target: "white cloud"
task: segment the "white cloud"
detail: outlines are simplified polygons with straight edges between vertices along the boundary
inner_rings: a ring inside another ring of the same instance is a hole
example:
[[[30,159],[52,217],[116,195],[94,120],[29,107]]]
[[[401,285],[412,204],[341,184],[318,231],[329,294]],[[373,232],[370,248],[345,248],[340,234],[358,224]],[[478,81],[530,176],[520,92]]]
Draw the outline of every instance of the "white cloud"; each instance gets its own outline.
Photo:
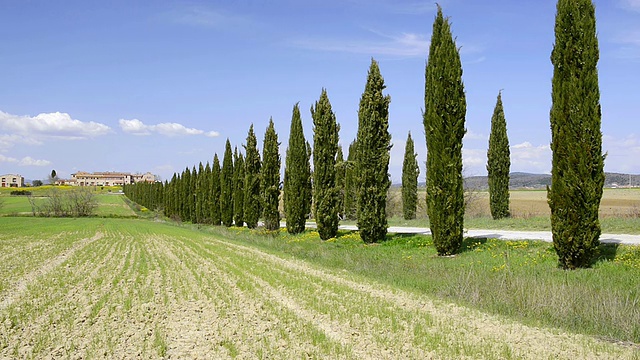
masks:
[[[121,119],[120,118],[119,123],[122,131],[135,135],[148,135],[151,133],[148,126],[143,124],[140,120],[136,119],[129,120]]]
[[[219,136],[219,132],[211,131],[206,132],[203,130],[192,128],[188,128],[181,124],[175,123],[162,123],[155,125],[147,125],[137,119],[128,120],[124,119],[120,119],[119,122],[122,131],[128,133],[135,135],[149,135],[152,133],[156,133],[166,136],[203,135],[209,137],[215,137]]]
[[[28,156],[19,161],[19,165],[22,166],[39,166],[37,167],[47,166],[51,165],[51,162],[47,160],[40,160],[34,159]]]
[[[510,150],[511,154],[511,170],[536,173],[549,173],[551,168],[551,150],[549,145],[547,144],[535,146],[528,142],[512,145]]]
[[[15,134],[0,134],[0,151],[5,151],[14,146],[15,144],[20,143],[30,145],[41,145],[42,141],[32,138]]]
[[[477,133],[472,130],[467,129],[467,132],[465,133],[464,140],[483,140],[488,141],[489,137],[488,135],[480,133]]]
[[[8,157],[0,154],[0,163],[4,162],[8,163],[12,163],[16,164],[20,166],[47,166],[51,164],[51,162],[46,160],[40,160],[34,159],[28,156],[23,158],[20,160],[17,159],[12,157]]]
[[[361,39],[348,40],[334,39],[298,39],[291,42],[293,46],[312,50],[332,52],[340,52],[375,55],[387,55],[409,57],[413,57],[418,56],[425,57],[428,52],[429,46],[429,41],[424,35],[412,33],[403,33],[399,35],[387,35],[374,31],[370,31],[379,37],[374,41],[365,41]]]
[[[605,170],[611,172],[625,172],[638,174],[640,171],[640,164],[637,160],[640,156],[640,135],[632,133],[623,137],[619,137],[607,135],[603,135],[603,152],[607,152],[607,156],[605,160]]]
[[[79,120],[72,119],[69,114],[57,112],[53,113],[42,113],[34,117],[13,115],[0,111],[0,129],[16,134],[28,137],[32,139],[46,137],[68,139],[80,139],[97,137],[108,133],[112,130],[106,125],[94,122],[83,122]]]
[[[14,158],[5,156],[1,154],[0,155],[0,163],[5,162],[10,163],[14,163],[18,162],[18,160]]]

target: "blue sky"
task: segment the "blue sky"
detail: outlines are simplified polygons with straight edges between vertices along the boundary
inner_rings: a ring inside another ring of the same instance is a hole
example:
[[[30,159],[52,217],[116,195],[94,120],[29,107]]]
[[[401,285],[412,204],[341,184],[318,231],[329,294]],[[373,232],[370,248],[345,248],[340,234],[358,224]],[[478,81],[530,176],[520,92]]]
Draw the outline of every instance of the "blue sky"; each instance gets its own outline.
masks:
[[[340,142],[346,150],[356,134],[358,105],[372,57],[378,61],[390,96],[390,128],[394,143],[389,171],[394,182],[400,181],[405,139],[409,130],[414,137],[423,179],[426,150],[421,114],[424,103],[424,72],[435,9],[434,1],[401,0],[143,1],[58,1],[0,0],[0,173],[19,173],[29,179],[45,179],[53,168],[63,178],[76,171],[104,171],[153,172],[166,179],[188,167],[212,160],[214,153],[223,154],[226,138],[239,147],[244,143],[250,124],[254,124],[260,145],[269,120],[272,116],[280,139],[283,164],[293,105],[299,102],[307,139],[312,139],[312,121],[309,109],[325,87],[341,127]],[[498,92],[502,89],[512,156],[512,171],[550,173],[551,164],[549,119],[552,67],[549,59],[554,39],[555,0],[441,0],[441,7],[452,23],[452,31],[461,50],[467,105],[464,157],[465,175],[484,175],[490,121]],[[640,129],[637,122],[640,111],[640,0],[595,0],[601,54],[599,68],[606,171],[640,173]]]

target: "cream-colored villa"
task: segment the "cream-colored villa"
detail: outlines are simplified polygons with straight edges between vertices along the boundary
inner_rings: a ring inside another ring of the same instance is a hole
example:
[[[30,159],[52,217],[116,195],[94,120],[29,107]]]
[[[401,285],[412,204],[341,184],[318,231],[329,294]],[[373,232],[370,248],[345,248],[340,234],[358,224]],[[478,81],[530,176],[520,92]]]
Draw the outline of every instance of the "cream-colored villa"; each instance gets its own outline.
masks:
[[[156,176],[148,171],[144,174],[134,174],[123,172],[97,172],[91,173],[79,171],[80,172],[73,173],[70,180],[65,180],[64,183],[68,185],[79,186],[119,186],[137,183],[140,182],[156,182]]]
[[[23,187],[24,185],[24,179],[25,178],[20,175],[16,174],[6,174],[0,176],[0,187]]]

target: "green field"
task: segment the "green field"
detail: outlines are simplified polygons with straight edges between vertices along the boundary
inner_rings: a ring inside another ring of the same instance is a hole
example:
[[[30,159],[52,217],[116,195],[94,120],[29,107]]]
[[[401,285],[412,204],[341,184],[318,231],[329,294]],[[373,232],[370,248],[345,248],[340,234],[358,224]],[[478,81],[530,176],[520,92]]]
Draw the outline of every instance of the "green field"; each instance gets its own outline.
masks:
[[[180,226],[149,220],[94,218],[72,219],[1,217],[0,226],[0,358],[330,358],[353,359],[377,358],[560,359],[639,359],[640,311],[638,285],[640,278],[640,249],[631,247],[605,247],[593,269],[567,272],[556,269],[556,260],[548,243],[491,241],[465,244],[465,251],[454,258],[439,258],[427,236],[392,236],[382,245],[364,245],[356,233],[343,233],[335,240],[323,243],[313,231],[297,236],[266,234],[245,229]]]
[[[465,213],[465,228],[476,229],[530,230],[534,231],[551,230],[550,212],[546,197],[546,190],[512,190],[510,194],[510,206],[512,217],[498,221],[491,220],[489,205],[489,196],[487,192],[471,192],[467,194],[467,207]],[[640,234],[640,188],[631,188],[629,189],[604,189],[603,197],[600,208],[600,220],[603,233],[632,234]],[[392,188],[389,195],[387,212],[389,225],[396,226],[429,227],[429,222],[426,214],[425,195],[424,189],[419,192],[419,198],[417,218],[409,221],[402,219],[402,208],[400,188]],[[356,222],[343,222],[351,224]]]
[[[108,193],[98,193],[95,195],[98,206],[95,211],[95,215],[101,217],[136,217],[135,213],[125,201],[124,194]],[[0,208],[0,216],[21,216],[32,215],[32,209],[27,196],[15,196],[5,195],[0,197],[0,201],[4,204]],[[38,192],[33,195],[36,202],[43,201],[43,197],[46,192]]]

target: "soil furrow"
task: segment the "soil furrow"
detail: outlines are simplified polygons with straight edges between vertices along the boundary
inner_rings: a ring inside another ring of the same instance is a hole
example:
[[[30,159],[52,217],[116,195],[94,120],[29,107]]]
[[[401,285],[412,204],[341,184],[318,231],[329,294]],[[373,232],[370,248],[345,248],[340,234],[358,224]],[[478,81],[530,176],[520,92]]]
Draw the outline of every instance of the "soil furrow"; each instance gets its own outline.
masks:
[[[0,311],[4,310],[20,297],[26,290],[28,285],[36,280],[39,276],[44,276],[52,270],[63,263],[77,251],[87,246],[98,239],[102,238],[103,234],[101,232],[97,232],[93,237],[83,239],[70,248],[46,263],[41,267],[25,275],[10,289],[5,292],[5,297],[0,303]]]
[[[220,240],[214,240],[222,245],[237,249],[236,254],[244,256],[251,254],[258,258],[260,262],[266,262],[305,274],[311,278],[316,278],[346,286],[356,291],[369,295],[385,302],[391,302],[400,308],[429,314],[434,320],[436,327],[452,329],[454,333],[461,336],[469,342],[466,346],[481,345],[487,342],[495,342],[498,346],[507,348],[515,357],[536,358],[606,358],[602,349],[615,350],[616,348],[591,337],[573,334],[567,334],[551,330],[530,327],[507,320],[451,304],[437,303],[428,298],[391,288],[381,284],[375,284],[361,280],[357,281],[313,267],[301,261],[285,259],[254,248],[227,242]],[[623,355],[626,349],[619,349]],[[551,342],[558,346],[548,346]],[[610,358],[620,358],[618,354]]]

